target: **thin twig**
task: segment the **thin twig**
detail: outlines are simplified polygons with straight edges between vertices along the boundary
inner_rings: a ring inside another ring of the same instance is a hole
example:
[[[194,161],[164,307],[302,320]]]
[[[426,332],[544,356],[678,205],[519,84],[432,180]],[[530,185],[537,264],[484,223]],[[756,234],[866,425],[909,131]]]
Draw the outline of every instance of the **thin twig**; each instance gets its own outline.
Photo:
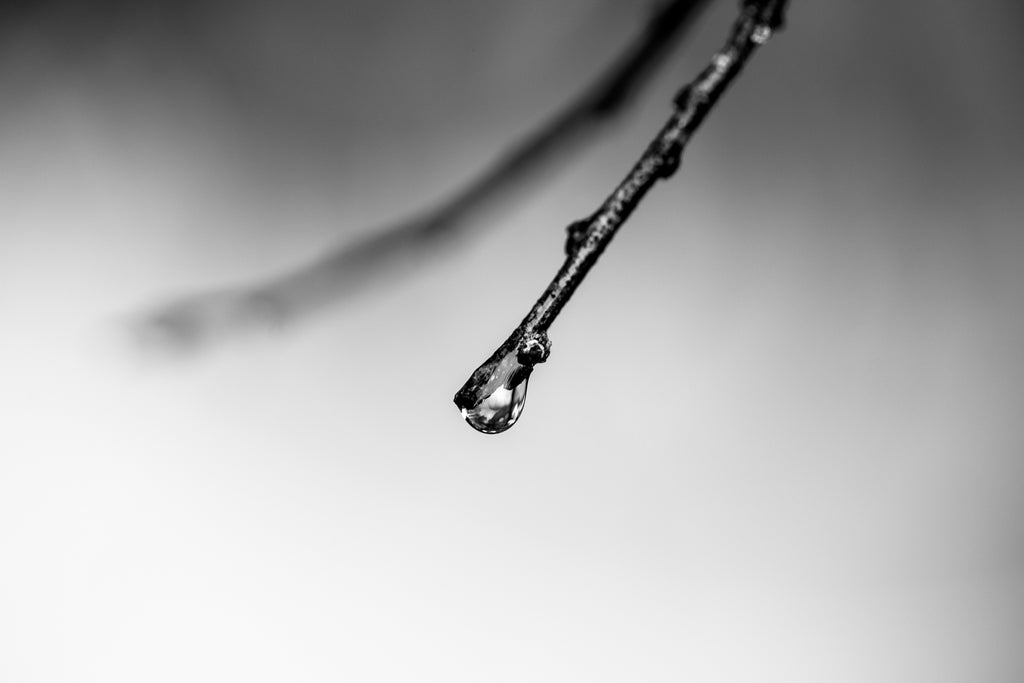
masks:
[[[440,247],[467,228],[485,224],[480,214],[528,187],[593,136],[603,124],[637,98],[633,97],[666,57],[672,45],[710,0],[673,0],[664,4],[652,17],[645,30],[604,75],[576,101],[500,159],[474,181],[435,208],[378,231],[362,241],[334,248],[315,261],[272,280],[196,294],[163,306],[142,316],[140,328],[146,335],[182,349],[194,349],[223,336],[248,327],[289,322],[355,291],[394,269],[388,267],[420,256],[428,249]]]
[[[700,75],[677,94],[672,115],[625,178],[594,214],[569,226],[566,247],[567,256],[551,283],[520,324],[509,337],[471,376],[454,397],[456,405],[465,411],[473,409],[494,393],[498,386],[510,381],[507,377],[510,366],[518,362],[523,368],[516,380],[524,380],[534,365],[546,361],[550,348],[547,330],[621,226],[655,182],[671,176],[680,165],[683,148],[730,83],[741,70],[753,52],[781,27],[787,0],[742,0],[740,14],[726,43]]]

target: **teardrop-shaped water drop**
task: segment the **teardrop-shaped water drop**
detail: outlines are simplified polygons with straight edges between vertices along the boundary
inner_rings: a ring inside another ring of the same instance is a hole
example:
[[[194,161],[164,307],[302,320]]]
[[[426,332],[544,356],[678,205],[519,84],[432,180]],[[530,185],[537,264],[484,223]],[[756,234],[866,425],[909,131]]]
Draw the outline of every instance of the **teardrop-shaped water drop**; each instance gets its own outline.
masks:
[[[509,429],[518,419],[522,412],[526,399],[528,379],[532,369],[517,362],[514,353],[501,366],[501,381],[496,383],[494,391],[476,406],[470,409],[463,409],[462,414],[468,424],[478,431],[487,434],[497,434]]]

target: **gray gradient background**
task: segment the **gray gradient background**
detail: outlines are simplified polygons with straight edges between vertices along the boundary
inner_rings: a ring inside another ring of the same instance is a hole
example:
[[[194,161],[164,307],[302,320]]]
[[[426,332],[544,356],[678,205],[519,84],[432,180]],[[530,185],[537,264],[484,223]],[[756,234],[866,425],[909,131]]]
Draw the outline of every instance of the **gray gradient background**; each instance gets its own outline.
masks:
[[[178,363],[139,357],[118,338],[118,320],[172,294],[274,274],[422,207],[460,185],[584,86],[642,26],[649,5],[608,0],[213,2],[25,5],[2,16],[0,57],[0,681],[712,681],[1006,683],[1024,680],[1024,279],[1021,8],[1018,2],[793,2],[789,29],[762,51],[696,137],[677,176],[650,194],[553,328],[553,358],[534,375],[523,419],[503,437],[477,435],[461,421],[450,396],[525,312],[560,263],[564,225],[595,208],[667,114],[671,95],[719,46],[735,5],[718,1],[622,123],[529,198],[445,253],[284,333],[257,336]]]

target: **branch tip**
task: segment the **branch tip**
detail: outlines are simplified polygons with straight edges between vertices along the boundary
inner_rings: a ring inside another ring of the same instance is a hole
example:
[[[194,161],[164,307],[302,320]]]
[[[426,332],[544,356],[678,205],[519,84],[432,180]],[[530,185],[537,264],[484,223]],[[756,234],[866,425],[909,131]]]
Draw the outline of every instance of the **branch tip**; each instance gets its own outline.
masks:
[[[545,362],[550,355],[551,341],[547,333],[542,331],[537,331],[528,334],[521,340],[517,348],[517,361],[523,365],[531,367],[537,364]]]

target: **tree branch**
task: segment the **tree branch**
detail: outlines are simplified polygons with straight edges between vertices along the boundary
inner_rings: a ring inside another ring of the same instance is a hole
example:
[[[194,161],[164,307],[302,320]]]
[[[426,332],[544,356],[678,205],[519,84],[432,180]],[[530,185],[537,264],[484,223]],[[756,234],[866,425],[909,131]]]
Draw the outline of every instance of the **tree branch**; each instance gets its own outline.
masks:
[[[545,361],[551,351],[547,330],[616,233],[655,182],[671,176],[678,168],[685,145],[732,81],[742,69],[757,47],[765,43],[782,24],[787,0],[742,0],[740,13],[724,46],[700,74],[677,94],[673,113],[622,182],[592,216],[573,223],[567,228],[566,259],[547,288],[512,334],[470,377],[454,397],[455,404],[467,414],[501,389],[505,395],[527,380],[534,365]],[[510,427],[517,414],[494,431]]]
[[[316,261],[271,280],[194,295],[163,306],[142,316],[138,328],[144,336],[181,349],[192,349],[245,328],[292,321],[354,291],[391,270],[387,267],[421,256],[427,249],[439,247],[468,227],[481,224],[480,214],[527,187],[545,171],[589,140],[600,126],[633,101],[636,93],[665,58],[671,46],[707,4],[709,0],[671,0],[652,16],[644,32],[600,79],[577,100],[498,161],[472,183],[435,208],[377,232],[362,241],[334,248]]]

